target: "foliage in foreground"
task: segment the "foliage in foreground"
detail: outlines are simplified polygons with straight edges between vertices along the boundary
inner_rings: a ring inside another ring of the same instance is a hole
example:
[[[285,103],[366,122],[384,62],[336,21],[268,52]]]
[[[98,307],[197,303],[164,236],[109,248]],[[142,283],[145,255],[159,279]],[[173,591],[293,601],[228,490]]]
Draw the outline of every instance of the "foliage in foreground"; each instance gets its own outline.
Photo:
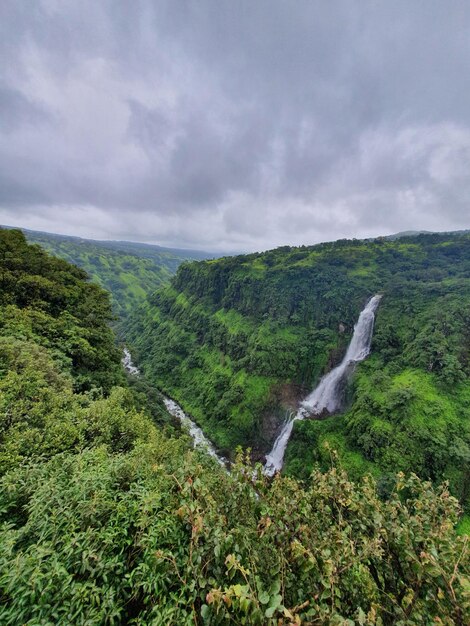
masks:
[[[29,459],[47,459],[60,452],[82,450],[92,445],[107,444],[111,450],[118,452],[129,450],[137,437],[145,438],[151,423],[143,414],[150,404],[152,417],[160,423],[168,421],[162,413],[162,401],[140,380],[128,391],[120,360],[121,354],[109,325],[111,315],[108,295],[98,287],[87,282],[83,271],[47,254],[37,246],[28,245],[20,231],[0,229],[0,474]]]
[[[374,481],[366,477],[359,486],[350,482],[345,473],[336,467],[325,473],[315,472],[305,488],[293,479],[277,477],[272,484],[260,477],[252,484],[252,470],[239,461],[232,476],[185,451],[181,441],[169,440],[154,432],[150,442],[137,444],[133,452],[113,455],[102,446],[76,455],[61,454],[45,464],[21,467],[5,476],[1,484],[0,583],[1,595],[0,622],[7,624],[224,624],[283,625],[292,624],[465,624],[470,614],[469,537],[456,538],[453,530],[459,506],[444,487],[437,491],[413,476],[407,480],[400,475],[390,499],[384,503],[377,496]]]
[[[6,344],[16,341],[39,346],[45,349],[60,371],[72,377],[74,390],[82,391],[109,392],[113,385],[122,383],[124,379],[120,362],[120,352],[115,345],[115,337],[108,324],[112,319],[108,294],[96,285],[90,284],[84,271],[60,259],[50,256],[38,246],[28,245],[21,231],[0,229],[0,337],[4,337],[3,356]],[[0,367],[9,367],[1,362]]]

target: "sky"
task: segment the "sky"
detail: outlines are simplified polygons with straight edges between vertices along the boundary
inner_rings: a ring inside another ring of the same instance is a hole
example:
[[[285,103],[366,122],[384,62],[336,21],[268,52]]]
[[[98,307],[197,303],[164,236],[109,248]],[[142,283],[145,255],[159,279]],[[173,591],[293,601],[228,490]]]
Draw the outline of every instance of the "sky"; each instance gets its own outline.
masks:
[[[0,223],[98,239],[124,239],[214,251],[248,251],[345,238],[373,237],[408,230],[454,230],[470,228],[470,2],[464,0],[83,0],[2,0],[0,4]]]

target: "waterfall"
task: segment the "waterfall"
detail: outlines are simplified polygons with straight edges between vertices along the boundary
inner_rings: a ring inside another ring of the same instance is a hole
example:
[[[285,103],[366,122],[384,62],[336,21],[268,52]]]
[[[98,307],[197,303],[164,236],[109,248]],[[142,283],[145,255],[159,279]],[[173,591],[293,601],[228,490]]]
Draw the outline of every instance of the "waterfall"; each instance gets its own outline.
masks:
[[[211,442],[207,439],[199,426],[188,417],[180,406],[173,400],[163,395],[163,401],[167,410],[171,415],[179,420],[183,427],[189,434],[193,441],[193,446],[203,450],[208,454],[219,462],[219,464],[225,468],[227,462],[225,458],[217,454],[215,449]],[[133,364],[131,355],[127,347],[124,347],[123,354],[122,363],[125,369],[130,375],[135,376],[140,374],[139,369]]]
[[[340,364],[323,377],[317,387],[303,400],[296,414],[290,417],[286,422],[277,438],[271,451],[266,457],[266,461],[264,471],[266,475],[271,476],[282,469],[285,450],[289,441],[295,421],[301,420],[310,415],[320,415],[324,412],[333,413],[340,409],[344,384],[353,371],[357,363],[365,359],[369,354],[373,331],[375,313],[382,295],[376,295],[370,299],[361,313],[355,326],[352,338],[345,356]]]

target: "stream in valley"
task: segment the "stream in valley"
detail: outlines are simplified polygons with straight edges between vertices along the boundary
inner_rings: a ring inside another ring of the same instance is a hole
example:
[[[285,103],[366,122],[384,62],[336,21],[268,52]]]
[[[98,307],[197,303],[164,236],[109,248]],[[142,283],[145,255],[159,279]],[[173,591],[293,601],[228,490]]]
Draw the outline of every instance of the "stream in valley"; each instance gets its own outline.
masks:
[[[202,449],[212,457],[218,461],[220,465],[225,468],[227,464],[227,460],[216,452],[215,448],[211,442],[207,439],[202,430],[183,410],[175,401],[162,394],[164,404],[168,412],[174,417],[178,419],[183,427],[189,434],[193,441],[193,446]],[[127,347],[124,346],[122,362],[125,369],[130,375],[135,376],[140,374],[139,369],[133,364],[131,355]]]

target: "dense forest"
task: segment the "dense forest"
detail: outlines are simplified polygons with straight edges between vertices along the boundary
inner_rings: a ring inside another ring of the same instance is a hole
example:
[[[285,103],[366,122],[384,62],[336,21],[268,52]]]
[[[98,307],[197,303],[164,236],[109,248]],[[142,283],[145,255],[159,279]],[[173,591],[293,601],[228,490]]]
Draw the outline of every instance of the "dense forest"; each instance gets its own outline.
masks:
[[[147,294],[168,283],[181,263],[189,260],[209,258],[209,254],[198,251],[166,248],[158,246],[122,241],[96,241],[75,237],[51,234],[35,231],[24,231],[29,242],[39,244],[48,251],[84,269],[92,280],[110,292],[112,297],[113,311],[121,320],[125,317],[146,299]]]
[[[399,473],[385,498],[372,476],[352,483],[331,449],[328,471],[315,470],[307,482],[278,476],[272,482],[253,470],[240,452],[229,474],[207,456],[190,448],[188,438],[177,430],[163,414],[159,397],[146,392],[145,379],[135,386],[125,378],[109,323],[111,312],[108,296],[101,288],[87,281],[84,271],[49,255],[36,245],[28,245],[20,231],[0,231],[0,624],[150,625],[239,624],[263,625],[328,624],[388,625],[433,623],[465,625],[470,610],[468,538],[455,535],[460,506],[444,486],[434,490],[429,483]]]
[[[348,392],[346,413],[325,420],[296,422],[293,439],[287,451],[287,473],[306,479],[314,467],[329,465],[329,454],[323,444],[329,443],[338,451],[346,468],[356,477],[372,471],[386,492],[397,470],[411,471],[436,482],[446,479],[462,502],[468,502],[470,491],[470,234],[425,234],[392,240],[382,238],[371,241],[347,240],[299,248],[286,247],[262,253],[181,265],[171,285],[154,293],[126,326],[146,374],[194,415],[218,445],[227,452],[240,444],[253,446],[259,456],[270,447],[288,410],[342,357],[358,315],[366,300],[375,293],[384,294],[377,315],[371,358],[360,366]]]

